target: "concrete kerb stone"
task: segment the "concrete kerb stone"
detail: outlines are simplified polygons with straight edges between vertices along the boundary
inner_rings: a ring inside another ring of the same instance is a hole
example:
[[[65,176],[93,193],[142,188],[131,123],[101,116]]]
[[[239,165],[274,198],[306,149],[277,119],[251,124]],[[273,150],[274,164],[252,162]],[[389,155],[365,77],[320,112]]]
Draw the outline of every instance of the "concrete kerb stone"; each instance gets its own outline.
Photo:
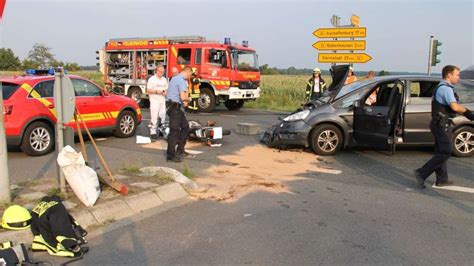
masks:
[[[110,221],[114,221],[126,218],[132,216],[133,212],[129,206],[121,199],[116,199],[90,208],[90,211],[95,218],[96,218],[99,223],[104,223]]]
[[[87,228],[94,225],[100,225],[112,221],[117,221],[131,216],[134,214],[138,213],[163,205],[164,203],[187,198],[188,194],[179,183],[171,183],[160,187],[134,195],[113,200],[96,205],[90,208],[80,208],[72,211],[71,214],[82,227]],[[0,239],[7,241],[13,241],[16,243],[31,243],[33,239],[33,236],[30,228],[23,230],[8,230],[0,233]]]
[[[163,202],[158,196],[158,195],[151,191],[147,191],[142,193],[128,197],[124,200],[131,209],[136,214],[155,207],[159,206],[163,204]]]
[[[159,187],[155,189],[154,189],[160,199],[166,202],[172,201],[183,198],[188,196],[188,193],[182,188],[180,184],[176,183],[171,183]]]
[[[93,225],[99,224],[99,222],[98,221],[90,211],[86,209],[80,209],[82,210],[75,211],[70,214],[74,217],[74,218],[82,227],[86,229]]]
[[[30,228],[26,228],[28,229],[20,230],[11,230],[0,233],[0,240],[3,242],[9,241],[13,241],[15,245],[21,243],[31,243],[33,239],[33,235]]]
[[[182,185],[187,189],[193,191],[197,191],[198,189],[198,185],[193,181],[178,171],[174,169],[166,167],[144,167],[139,170],[143,173],[149,174],[153,174],[153,175],[159,172],[165,172],[165,173],[170,175],[174,180],[176,182]]]

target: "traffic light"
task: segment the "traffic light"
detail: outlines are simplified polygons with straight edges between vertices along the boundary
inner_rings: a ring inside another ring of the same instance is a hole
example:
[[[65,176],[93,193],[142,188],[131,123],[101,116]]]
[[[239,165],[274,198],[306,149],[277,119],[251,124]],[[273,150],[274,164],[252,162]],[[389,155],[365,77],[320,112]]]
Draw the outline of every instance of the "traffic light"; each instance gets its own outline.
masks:
[[[95,64],[98,66],[100,66],[100,51],[96,51],[96,60],[97,60],[99,61]]]
[[[431,66],[436,66],[436,64],[440,63],[440,59],[438,59],[438,55],[442,52],[437,49],[443,44],[436,39],[433,39],[431,55]]]

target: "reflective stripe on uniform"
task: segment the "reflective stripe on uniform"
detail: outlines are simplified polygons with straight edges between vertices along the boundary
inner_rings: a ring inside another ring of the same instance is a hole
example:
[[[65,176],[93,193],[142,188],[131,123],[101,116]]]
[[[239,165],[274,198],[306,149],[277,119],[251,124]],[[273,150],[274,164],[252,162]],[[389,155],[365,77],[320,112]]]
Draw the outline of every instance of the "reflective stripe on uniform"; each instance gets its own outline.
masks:
[[[48,209],[60,203],[56,201],[52,201],[48,202],[42,201],[31,211],[34,212],[39,215],[37,216],[42,216]]]

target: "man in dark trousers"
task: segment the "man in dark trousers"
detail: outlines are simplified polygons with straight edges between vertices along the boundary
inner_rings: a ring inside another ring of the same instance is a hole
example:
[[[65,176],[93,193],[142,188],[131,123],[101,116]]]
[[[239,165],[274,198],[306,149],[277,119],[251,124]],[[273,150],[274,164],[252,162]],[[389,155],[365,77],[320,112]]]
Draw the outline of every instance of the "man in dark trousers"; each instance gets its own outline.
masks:
[[[184,155],[184,148],[188,137],[189,125],[185,115],[185,109],[190,100],[188,96],[188,85],[187,81],[192,73],[192,69],[190,67],[186,66],[179,75],[174,76],[169,84],[166,96],[167,106],[168,108],[167,113],[169,117],[169,121],[170,131],[168,137],[167,157],[167,161],[178,162],[182,162]]]
[[[419,188],[425,188],[425,181],[434,171],[436,174],[435,186],[445,186],[454,183],[448,180],[448,173],[446,163],[452,152],[452,135],[451,118],[455,117],[457,113],[462,114],[472,121],[474,118],[474,113],[458,103],[453,88],[458,82],[460,78],[460,69],[452,65],[447,65],[442,70],[442,80],[436,88],[433,94],[432,103],[432,119],[430,124],[430,128],[435,140],[435,152],[433,157],[420,168],[414,170],[414,174],[418,184]]]

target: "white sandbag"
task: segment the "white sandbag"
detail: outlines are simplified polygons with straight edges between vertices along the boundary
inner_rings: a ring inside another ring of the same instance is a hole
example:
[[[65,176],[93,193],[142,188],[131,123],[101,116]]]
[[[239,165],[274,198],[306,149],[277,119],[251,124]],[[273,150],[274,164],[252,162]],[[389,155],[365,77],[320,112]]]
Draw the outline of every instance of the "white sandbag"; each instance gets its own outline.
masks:
[[[82,153],[78,153],[70,146],[65,146],[58,156],[57,161],[68,183],[78,198],[85,206],[90,207],[94,205],[100,195],[100,187],[97,173],[91,168],[85,165],[85,162]]]

